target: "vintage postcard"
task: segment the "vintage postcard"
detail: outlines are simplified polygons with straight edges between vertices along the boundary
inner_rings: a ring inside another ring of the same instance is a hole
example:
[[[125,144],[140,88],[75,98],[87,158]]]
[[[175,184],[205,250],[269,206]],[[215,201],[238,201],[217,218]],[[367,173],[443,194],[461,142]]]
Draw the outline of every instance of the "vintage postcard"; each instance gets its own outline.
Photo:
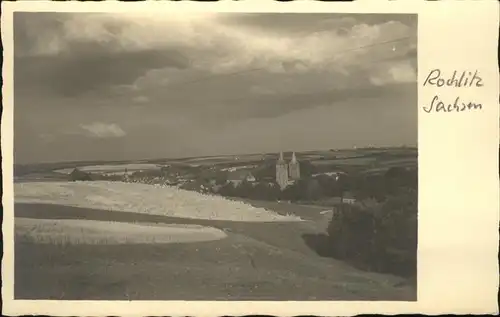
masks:
[[[499,98],[498,40],[499,4],[493,1],[469,2],[384,1],[347,3],[247,1],[210,3],[184,2],[97,3],[32,1],[2,3],[2,40],[4,48],[2,138],[4,256],[2,263],[4,315],[41,314],[59,316],[130,316],[313,315],[481,313],[497,313],[499,218]]]

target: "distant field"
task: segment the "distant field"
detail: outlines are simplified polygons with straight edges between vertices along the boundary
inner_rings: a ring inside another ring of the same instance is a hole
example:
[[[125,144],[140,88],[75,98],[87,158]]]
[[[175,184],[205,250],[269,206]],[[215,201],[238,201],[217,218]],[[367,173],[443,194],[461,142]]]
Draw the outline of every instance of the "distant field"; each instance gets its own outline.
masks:
[[[376,161],[376,159],[371,157],[359,157],[355,158],[333,159],[324,160],[312,161],[311,163],[315,165],[366,165],[377,162]]]
[[[316,160],[322,159],[324,157],[323,155],[315,154],[301,154],[300,157],[301,159]]]
[[[220,171],[224,171],[231,172],[242,170],[251,170],[257,167],[257,165],[242,165],[244,166],[230,167],[220,169]]]
[[[336,150],[334,151],[312,151],[300,153],[302,156],[311,157],[313,156],[318,157],[324,157],[325,159],[332,158],[343,158],[356,157],[366,153],[361,153],[360,151],[354,150]]]
[[[175,163],[201,165],[208,165],[226,163],[237,163],[241,162],[241,163],[261,160],[264,156],[261,154],[250,154],[248,155],[229,155],[221,156],[199,157],[189,158],[175,159],[169,160],[167,159],[163,161],[167,164],[170,163]],[[266,156],[270,156],[267,153]]]
[[[157,164],[142,164],[130,163],[132,164],[108,165],[95,165],[85,166],[79,167],[79,170],[87,172],[111,172],[109,173],[116,172],[123,172],[126,170],[130,172],[138,171],[142,171],[156,169],[160,168]],[[55,172],[66,174],[71,173],[75,168],[66,168],[64,169],[55,170]]]
[[[384,160],[383,159],[379,161],[379,164],[387,166],[403,166],[414,165],[418,163],[418,158],[414,157],[416,158],[399,158],[401,159],[396,158]]]
[[[386,166],[401,166],[412,165],[417,162],[417,158],[409,157],[410,158],[384,157],[375,156],[360,157],[358,153],[358,156],[350,158],[346,156],[342,157],[335,157],[320,159],[326,157],[319,155],[300,155],[298,160],[309,160],[312,164],[321,166],[324,165],[353,165],[360,166],[369,165],[374,163]],[[251,169],[258,166],[254,164],[248,164],[255,162],[255,156],[250,157],[243,157],[239,160],[235,160],[227,157],[223,158],[191,159],[180,162],[176,161],[165,162],[165,164],[184,165],[194,167],[210,165],[224,165],[228,164],[228,166],[220,170],[225,171],[233,171],[243,169]],[[78,167],[82,171],[88,172],[109,173],[111,174],[122,173],[126,170],[130,172],[153,170],[159,169],[161,165],[157,164],[145,163],[142,164],[134,163],[129,164],[111,165],[94,165]],[[68,174],[72,172],[73,168],[56,169],[54,172]]]
[[[85,172],[113,174],[123,173],[126,168],[129,172],[157,170],[163,165],[170,165],[182,168],[203,168],[207,166],[216,166],[223,169],[231,170],[242,169],[247,165],[259,165],[277,160],[278,153],[267,153],[265,154],[231,155],[169,159],[132,160],[127,162],[76,162],[47,163],[30,165],[16,165],[14,171],[17,177],[28,176],[32,179],[50,179],[59,177],[48,174],[69,174],[76,167]],[[345,166],[351,165],[357,167],[375,168],[383,170],[393,166],[416,166],[418,153],[416,149],[365,149],[355,150],[351,149],[331,151],[327,150],[317,151],[295,152],[299,161],[309,161],[313,164],[322,167],[330,165]],[[291,160],[291,152],[285,152],[285,160]]]

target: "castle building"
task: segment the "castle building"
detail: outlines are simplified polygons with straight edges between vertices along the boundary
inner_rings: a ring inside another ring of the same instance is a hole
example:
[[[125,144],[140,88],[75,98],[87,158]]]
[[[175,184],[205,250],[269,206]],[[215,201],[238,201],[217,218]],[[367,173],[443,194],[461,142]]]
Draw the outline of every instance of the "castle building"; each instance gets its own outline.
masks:
[[[283,190],[293,182],[300,179],[300,168],[299,163],[296,158],[295,152],[292,154],[292,158],[289,164],[286,163],[283,156],[283,152],[280,152],[279,158],[276,164],[276,182],[280,187]]]

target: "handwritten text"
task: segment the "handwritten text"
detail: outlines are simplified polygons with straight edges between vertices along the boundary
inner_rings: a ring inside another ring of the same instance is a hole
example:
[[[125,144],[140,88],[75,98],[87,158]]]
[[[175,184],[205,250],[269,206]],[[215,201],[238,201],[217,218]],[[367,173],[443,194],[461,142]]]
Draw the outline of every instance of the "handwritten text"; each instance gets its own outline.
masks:
[[[483,87],[483,80],[480,76],[477,70],[473,72],[469,71],[454,71],[451,76],[447,77],[442,75],[441,69],[433,69],[427,76],[422,86],[433,86],[437,88],[447,87],[452,88],[463,88],[476,87],[478,88]],[[465,111],[478,110],[482,109],[482,104],[474,101],[465,101],[459,96],[454,97],[453,101],[443,101],[440,96],[436,94],[432,99],[429,106],[423,106],[423,110],[428,113],[433,112],[461,112]]]

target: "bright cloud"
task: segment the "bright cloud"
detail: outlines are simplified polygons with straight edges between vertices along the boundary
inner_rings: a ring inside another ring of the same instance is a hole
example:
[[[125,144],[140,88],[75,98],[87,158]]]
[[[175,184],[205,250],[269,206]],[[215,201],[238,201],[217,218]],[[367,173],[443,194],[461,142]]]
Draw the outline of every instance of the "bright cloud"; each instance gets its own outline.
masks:
[[[375,85],[379,86],[388,84],[401,83],[406,83],[415,82],[417,78],[416,70],[412,66],[409,62],[402,62],[393,64],[388,67],[385,67],[373,74],[370,78],[370,82]]]
[[[194,14],[187,16],[161,15],[149,14],[147,17],[127,14],[118,15],[98,14],[90,15],[74,14],[64,22],[60,33],[39,41],[36,47],[37,53],[50,54],[64,52],[70,49],[69,42],[94,42],[111,50],[134,51],[153,49],[179,49],[188,57],[191,67],[216,73],[224,73],[244,70],[250,68],[261,68],[270,72],[300,72],[317,69],[324,70],[341,71],[348,65],[359,65],[377,58],[395,58],[403,56],[411,50],[416,40],[415,29],[400,22],[392,21],[376,24],[354,23],[341,18],[331,20],[340,20],[329,29],[321,29],[315,32],[284,34],[225,23],[222,17],[212,14]],[[394,51],[392,45],[380,45],[376,48],[362,49],[358,48],[399,39],[406,43]]]
[[[122,137],[126,135],[125,131],[116,124],[110,124],[95,122],[87,125],[80,125],[80,127],[92,137],[103,138],[111,138]]]

